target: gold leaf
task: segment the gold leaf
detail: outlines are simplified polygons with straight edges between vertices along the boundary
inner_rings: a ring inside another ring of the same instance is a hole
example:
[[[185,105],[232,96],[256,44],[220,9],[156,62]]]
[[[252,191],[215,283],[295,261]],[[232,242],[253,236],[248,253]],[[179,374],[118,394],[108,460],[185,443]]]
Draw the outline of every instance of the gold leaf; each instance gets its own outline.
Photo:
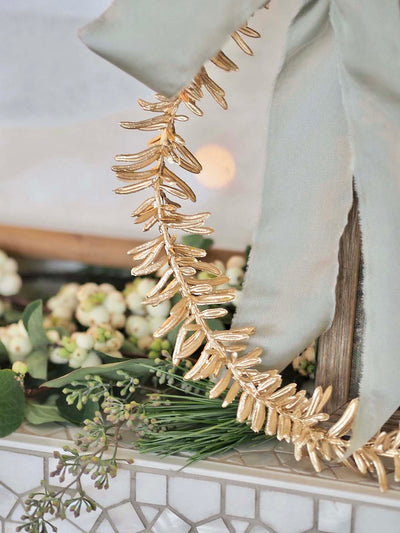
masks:
[[[192,189],[180,178],[168,168],[164,166],[162,173],[163,178],[167,178],[177,185],[180,189],[185,194],[187,198],[194,202],[196,201],[196,196]],[[168,186],[163,182],[163,189]]]
[[[135,247],[127,252],[128,255],[131,255],[136,254],[149,249],[161,242],[163,242],[163,237],[161,236],[149,241]]]
[[[225,407],[229,405],[235,399],[241,388],[239,381],[235,381],[230,388],[228,392],[225,397],[225,398],[222,404],[222,407]]]
[[[255,432],[259,432],[261,429],[265,420],[266,414],[266,409],[265,405],[262,401],[258,400],[257,399],[252,415],[252,420],[251,429]]]
[[[203,111],[199,108],[198,107],[193,100],[183,100],[183,102],[188,108],[191,111],[195,114],[199,116],[203,116]]]
[[[277,409],[273,407],[269,407],[268,409],[266,426],[265,427],[265,431],[266,435],[271,436],[275,435],[277,430],[278,422],[278,414]]]
[[[180,244],[177,244],[175,247],[176,252],[184,255],[188,255],[194,257],[199,258],[205,257],[207,254],[206,250]]]
[[[315,389],[311,399],[307,410],[305,414],[306,418],[312,415],[316,412],[319,405],[321,401],[323,395],[322,386],[321,388],[320,386]]]
[[[238,69],[237,65],[231,60],[221,51],[219,51],[212,59],[211,57],[211,62],[215,64],[218,67],[226,71],[237,71]]]
[[[211,263],[207,263],[200,261],[196,261],[198,262],[193,263],[193,267],[197,270],[211,274],[216,276],[221,275],[221,272],[219,268],[215,265]]]
[[[201,371],[211,356],[213,352],[211,352],[206,349],[205,348],[197,361],[193,367],[185,374],[184,379],[187,380],[196,380],[200,374]]]
[[[388,482],[386,472],[383,463],[374,451],[369,449],[365,449],[364,454],[368,456],[373,463],[375,469],[378,477],[378,481],[382,492],[386,491],[388,488]]]
[[[397,453],[395,456],[394,454],[394,461],[395,471],[394,475],[395,479],[396,482],[400,482],[400,457]]]
[[[147,170],[141,171],[134,171],[121,167],[117,170],[115,170],[119,167],[112,167],[112,169],[116,174],[117,178],[122,181],[140,181],[148,178],[154,176],[158,172],[158,168],[152,168]]]
[[[250,414],[253,407],[254,401],[254,397],[249,394],[248,392],[244,391],[243,391],[240,398],[237,411],[237,418],[238,422],[242,422],[247,419],[247,418]]]
[[[353,457],[356,465],[358,469],[362,474],[366,474],[368,470],[367,464],[364,459],[362,455],[357,451],[353,453]]]
[[[253,51],[252,50],[247,44],[244,40],[239,34],[238,32],[234,32],[231,36],[232,38],[241,49],[241,50],[247,54],[252,56],[253,55]]]
[[[246,25],[242,26],[238,29],[239,32],[248,37],[255,38],[259,38],[261,37],[260,33]]]
[[[155,286],[150,290],[146,296],[146,298],[149,298],[158,294],[164,289],[173,274],[173,272],[172,268],[168,268],[168,269],[161,277]]]
[[[218,374],[220,366],[220,364],[219,355],[215,354],[211,356],[211,357],[208,361],[204,366],[200,372],[200,379],[204,379],[207,378],[213,374]]]
[[[160,187],[164,192],[169,193],[181,199],[189,199],[189,197],[187,193],[176,187],[171,186],[166,184],[167,183],[162,183]]]
[[[232,371],[228,369],[223,376],[210,391],[209,396],[211,398],[216,398],[220,396],[221,393],[225,391],[229,384],[232,378]]]
[[[143,302],[144,305],[157,305],[163,302],[171,299],[179,291],[180,287],[179,280],[173,279],[166,287],[163,291],[155,295],[150,297],[146,297],[146,298]]]
[[[148,250],[145,258],[140,265],[140,268],[147,268],[155,259],[159,254],[164,247],[164,244],[165,243],[161,242],[157,244],[150,250],[149,251]]]
[[[276,392],[272,394],[271,393],[270,399],[273,401],[281,400],[283,398],[289,396],[291,396],[296,389],[296,385],[295,383],[291,383]]]
[[[120,122],[121,127],[128,129],[137,129],[145,131],[152,131],[166,128],[168,125],[168,119],[165,114],[141,121],[135,122]]]
[[[354,420],[358,405],[358,399],[353,399],[348,405],[339,420],[331,427],[327,433],[329,437],[340,437],[346,434],[350,429]]]
[[[200,173],[202,169],[202,165],[201,164],[198,160],[190,151],[187,147],[183,145],[177,144],[176,147],[178,151],[179,151],[181,155],[187,162],[191,164],[191,166],[195,169],[194,173]]]
[[[199,305],[204,305],[215,304],[226,303],[230,301],[233,301],[235,297],[235,293],[234,289],[225,289],[221,290],[213,291],[213,294],[207,295],[203,295],[196,297],[194,297],[194,301]]]
[[[323,439],[320,444],[320,451],[325,460],[330,461],[332,460],[332,455],[330,445],[328,440],[324,439]]]
[[[205,333],[203,330],[199,329],[185,341],[179,351],[174,352],[174,357],[177,359],[182,359],[186,358],[190,356],[200,347],[203,342],[205,338]]]
[[[267,374],[259,384],[258,388],[258,392],[270,395],[270,393],[280,387],[282,380],[281,376],[279,375],[274,375],[270,376]]]
[[[149,160],[154,161],[159,155],[160,151],[159,147],[155,146],[156,147],[150,147],[140,152],[133,154],[119,154],[115,156],[115,161],[128,162],[133,162],[131,163],[141,162]]]
[[[303,449],[301,445],[297,442],[295,442],[294,445],[294,456],[296,460],[296,461],[300,461],[302,459],[303,453],[302,454]]]
[[[228,314],[228,310],[223,308],[210,308],[212,309],[207,309],[203,310],[200,314],[201,318],[210,319],[221,318],[227,315]]]
[[[148,102],[142,99],[138,99],[139,104],[144,110],[148,111],[157,112],[164,111],[168,110],[171,105],[171,101],[166,101],[155,103]]]
[[[136,267],[137,266],[133,267],[131,271],[133,275],[138,276],[145,276],[154,272],[155,272],[166,264],[167,260],[166,256],[161,259],[161,260],[151,263],[148,267],[144,268],[140,266]]]
[[[315,450],[315,446],[312,443],[308,442],[307,445],[307,451],[310,458],[312,464],[316,472],[321,472],[322,468],[322,466],[317,453]]]
[[[169,333],[173,329],[181,323],[185,318],[185,309],[182,309],[181,314],[170,315],[163,323],[153,334],[154,338],[159,338],[163,337]]]
[[[140,182],[129,185],[119,188],[115,189],[116,194],[129,194],[133,193],[138,192],[152,186],[153,182],[153,180],[152,179],[148,179]]]

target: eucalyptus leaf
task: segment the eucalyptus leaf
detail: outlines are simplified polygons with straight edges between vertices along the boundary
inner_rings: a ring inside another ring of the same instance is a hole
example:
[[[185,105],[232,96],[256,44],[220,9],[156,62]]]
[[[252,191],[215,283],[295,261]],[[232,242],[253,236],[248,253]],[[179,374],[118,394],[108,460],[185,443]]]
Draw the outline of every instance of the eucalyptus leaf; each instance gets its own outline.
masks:
[[[27,400],[26,405],[25,417],[28,422],[35,425],[39,425],[44,423],[59,422],[66,422],[67,420],[60,413],[58,408],[55,404],[49,403],[40,404],[31,400]]]
[[[44,387],[53,388],[59,388],[70,384],[74,381],[83,381],[87,375],[99,375],[114,380],[121,379],[117,372],[122,370],[135,377],[144,379],[148,377],[150,373],[150,369],[154,364],[153,360],[145,359],[127,359],[120,362],[91,367],[86,367],[75,370],[65,375],[47,382],[43,384]]]
[[[48,350],[45,348],[39,348],[30,353],[26,358],[25,361],[28,367],[28,371],[31,376],[36,379],[47,379],[48,354]]]
[[[71,405],[67,403],[64,395],[60,395],[56,402],[56,406],[61,416],[65,418],[67,421],[72,423],[76,425],[82,425],[85,419],[93,419],[95,415],[96,411],[99,411],[99,406],[98,402],[94,402],[90,400],[83,406],[81,410],[78,410],[75,404]]]
[[[59,333],[60,338],[67,337],[71,336],[70,335],[70,334],[64,327],[58,326],[53,327],[47,328],[47,330],[52,330],[57,331],[58,335]]]
[[[43,305],[41,300],[37,300],[30,303],[25,309],[22,317],[23,323],[27,331],[31,342],[34,348],[38,348],[43,346],[49,344],[50,342],[43,327]]]
[[[13,371],[6,369],[4,370],[0,370],[0,437],[5,437],[17,429],[23,421],[25,416],[25,395],[18,381],[15,379],[16,375]]]
[[[168,331],[167,338],[169,342],[170,342],[172,346],[174,346],[176,342],[177,336],[182,326],[178,325],[169,332]]]
[[[212,246],[214,242],[213,239],[207,238],[205,238],[201,235],[194,234],[192,235],[185,235],[182,239],[183,244],[190,246],[207,250]]]
[[[4,313],[3,318],[6,323],[9,324],[18,322],[22,317],[22,313],[21,312],[14,309],[7,309]]]
[[[115,363],[118,362],[127,361],[130,360],[124,357],[117,357],[109,355],[97,350],[91,350],[93,351],[98,355],[101,360],[103,364]]]
[[[218,319],[208,319],[207,322],[210,328],[214,331],[221,331],[226,329],[222,320]]]
[[[144,352],[140,351],[137,345],[128,339],[125,339],[124,341],[121,349],[122,353],[126,353],[130,354],[141,355],[145,356]]]
[[[0,341],[0,362],[8,362],[9,360],[8,352],[4,344]]]

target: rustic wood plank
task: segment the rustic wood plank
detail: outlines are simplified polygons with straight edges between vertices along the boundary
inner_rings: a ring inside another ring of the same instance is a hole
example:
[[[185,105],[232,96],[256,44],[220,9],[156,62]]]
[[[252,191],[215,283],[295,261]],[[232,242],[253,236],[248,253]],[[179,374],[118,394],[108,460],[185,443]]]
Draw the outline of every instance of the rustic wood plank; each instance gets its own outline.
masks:
[[[353,205],[349,214],[348,223],[341,239],[339,255],[339,271],[336,289],[336,310],[334,320],[330,329],[320,337],[318,345],[318,361],[316,377],[316,385],[320,385],[325,388],[329,385],[333,385],[333,395],[327,407],[328,412],[334,411],[348,401],[351,373],[353,337],[357,299],[357,295],[361,250],[360,231],[358,222],[357,199],[355,195]]]
[[[132,264],[131,257],[127,255],[127,251],[144,241],[61,232],[11,226],[0,226],[0,248],[14,256],[44,259],[57,259],[78,261],[86,264],[115,267],[130,268]],[[210,260],[220,259],[224,261],[237,252],[226,250],[212,249],[208,256]]]

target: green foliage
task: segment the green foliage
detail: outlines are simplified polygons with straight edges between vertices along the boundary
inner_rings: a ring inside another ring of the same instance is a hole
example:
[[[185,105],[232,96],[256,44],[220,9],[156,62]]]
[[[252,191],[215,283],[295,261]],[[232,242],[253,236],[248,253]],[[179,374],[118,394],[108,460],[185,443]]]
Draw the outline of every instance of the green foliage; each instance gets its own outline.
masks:
[[[3,343],[0,340],[0,363],[5,362],[9,363],[9,359],[7,350]]]
[[[57,399],[56,406],[61,416],[65,418],[69,422],[75,425],[82,425],[85,420],[93,418],[95,414],[99,409],[99,405],[97,401],[93,401],[89,399],[83,404],[81,403],[78,408],[77,404],[68,403],[64,395],[60,395]]]
[[[26,400],[26,406],[25,417],[28,422],[34,425],[38,425],[46,423],[55,422],[66,422],[66,419],[61,415],[57,406],[53,403],[45,403],[41,404],[30,400]]]
[[[215,331],[222,331],[226,329],[222,320],[218,319],[208,319],[207,322],[210,328]]]
[[[138,356],[141,356],[145,357],[145,353],[138,349],[137,343],[133,342],[132,338],[125,338],[122,346],[121,351],[124,354],[134,354]]]
[[[264,434],[255,434],[247,423],[239,423],[235,420],[238,404],[237,400],[221,410],[221,399],[209,399],[208,394],[213,385],[209,380],[200,380],[195,382],[185,381],[183,377],[185,369],[178,371],[165,361],[158,368],[156,373],[165,375],[165,381],[174,391],[170,393],[150,395],[149,400],[138,405],[136,413],[133,417],[139,431],[139,439],[135,444],[140,453],[155,453],[163,456],[191,452],[189,463],[217,454],[229,451],[240,445],[265,442],[266,438]]]
[[[9,324],[18,322],[22,317],[22,313],[21,312],[14,309],[6,309],[3,315],[2,320],[3,320],[5,324]]]
[[[25,395],[20,383],[16,378],[16,374],[12,371],[8,369],[0,370],[0,437],[5,437],[17,429],[23,421],[25,414]]]
[[[101,360],[103,364],[107,364],[125,361],[126,361],[130,360],[124,357],[117,357],[106,354],[97,350],[93,350],[99,357]]]
[[[207,250],[212,246],[214,242],[213,239],[204,237],[201,235],[194,234],[190,235],[185,235],[182,239],[182,243],[188,246],[190,246]]]
[[[33,351],[26,357],[25,361],[28,367],[28,371],[30,375],[34,378],[43,380],[47,379],[48,353],[48,349],[44,347],[38,348]]]
[[[118,371],[122,370],[133,376],[142,379],[148,378],[151,366],[155,363],[146,359],[128,359],[117,363],[112,363],[94,367],[86,367],[75,370],[66,375],[47,382],[43,386],[50,388],[60,388],[69,385],[74,381],[83,381],[87,375],[97,375],[102,376],[110,380],[118,380],[119,376]]]
[[[34,348],[39,348],[48,345],[50,342],[43,327],[43,305],[41,300],[37,300],[30,303],[25,309],[22,317],[23,323],[27,331],[31,342]]]

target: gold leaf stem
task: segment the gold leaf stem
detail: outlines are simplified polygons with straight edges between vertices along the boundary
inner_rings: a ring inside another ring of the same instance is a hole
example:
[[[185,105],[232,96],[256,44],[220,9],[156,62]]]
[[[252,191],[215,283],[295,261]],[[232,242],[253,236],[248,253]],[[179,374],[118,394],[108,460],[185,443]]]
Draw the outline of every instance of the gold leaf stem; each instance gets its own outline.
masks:
[[[331,387],[324,391],[319,386],[309,398],[304,390],[298,391],[294,383],[282,387],[282,377],[277,370],[261,371],[256,368],[259,363],[262,350],[258,348],[246,353],[246,342],[255,329],[251,327],[214,332],[207,322],[210,318],[226,314],[225,308],[213,306],[234,300],[234,289],[224,287],[227,279],[216,266],[204,261],[205,251],[179,244],[171,230],[177,229],[191,233],[211,234],[212,229],[203,226],[209,213],[187,215],[179,212],[180,205],[169,198],[167,192],[183,199],[196,200],[190,187],[166,165],[169,161],[194,174],[200,173],[201,165],[186,147],[183,138],[175,132],[175,123],[189,118],[177,113],[182,103],[195,115],[203,115],[198,105],[205,89],[223,109],[227,107],[224,93],[203,67],[192,82],[172,100],[156,94],[157,103],[138,101],[142,108],[158,115],[145,121],[120,123],[124,128],[161,132],[149,144],[149,148],[137,154],[122,154],[115,158],[127,164],[113,167],[119,180],[132,183],[115,190],[121,195],[152,188],[154,195],[139,206],[133,214],[137,223],[144,223],[144,232],[157,224],[160,236],[130,251],[134,262],[132,273],[136,275],[148,275],[167,265],[167,270],[144,300],[144,304],[155,305],[171,298],[179,292],[182,299],[172,307],[170,315],[153,335],[162,337],[180,324],[173,357],[174,362],[192,356],[201,347],[201,354],[185,378],[194,380],[214,376],[218,380],[209,395],[214,398],[226,393],[221,407],[227,406],[240,394],[237,417],[240,422],[248,420],[255,433],[264,428],[265,433],[293,444],[296,460],[307,455],[316,471],[322,470],[321,460],[341,462],[351,469],[360,473],[375,472],[382,490],[387,488],[387,475],[381,457],[393,458],[396,482],[400,480],[400,432],[380,433],[346,460],[345,455],[349,445],[348,436],[356,415],[358,399],[351,401],[338,421],[327,429],[326,424],[330,417],[323,410],[331,394]],[[248,37],[259,37],[258,33],[245,25],[232,35],[234,40],[245,53],[251,55],[252,51],[239,33]],[[237,70],[237,65],[221,52],[212,59],[215,65],[225,71]],[[198,272],[206,274],[202,279],[197,276]],[[221,376],[223,367],[227,371]]]

